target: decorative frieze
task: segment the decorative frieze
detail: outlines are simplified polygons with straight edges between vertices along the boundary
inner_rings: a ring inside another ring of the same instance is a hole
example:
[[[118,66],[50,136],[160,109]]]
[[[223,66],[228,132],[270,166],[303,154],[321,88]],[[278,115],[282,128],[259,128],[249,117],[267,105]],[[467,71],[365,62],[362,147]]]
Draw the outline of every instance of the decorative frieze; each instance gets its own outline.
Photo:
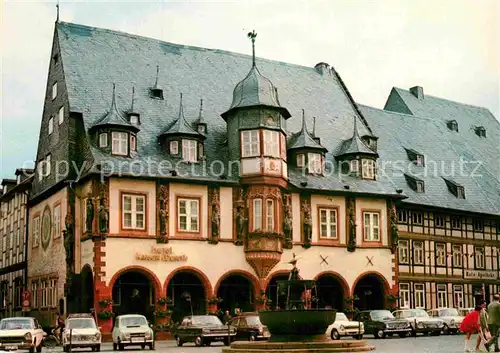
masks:
[[[354,252],[356,248],[356,231],[357,227],[356,222],[356,206],[354,197],[346,197],[346,216],[347,220],[346,225],[346,234],[348,235],[347,244],[347,250],[350,252]]]
[[[158,243],[168,243],[168,239],[169,209],[169,191],[168,184],[162,184],[159,182],[157,182],[157,219],[157,234],[156,238]]]

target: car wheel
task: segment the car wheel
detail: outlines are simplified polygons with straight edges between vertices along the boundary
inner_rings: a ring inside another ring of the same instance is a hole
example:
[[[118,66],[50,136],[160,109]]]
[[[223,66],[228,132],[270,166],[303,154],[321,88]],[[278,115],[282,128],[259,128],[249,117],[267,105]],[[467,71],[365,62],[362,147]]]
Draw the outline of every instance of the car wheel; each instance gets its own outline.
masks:
[[[34,347],[30,347],[29,349],[29,353],[34,353],[35,352],[35,348]]]
[[[336,329],[332,329],[331,334],[331,336],[330,334],[332,340],[339,340],[340,338],[340,336],[337,330]]]
[[[255,341],[255,335],[254,334],[250,334],[249,337],[249,341]]]
[[[444,325],[442,330],[444,335],[449,335],[450,333],[449,327],[445,324]]]
[[[118,349],[119,351],[123,351],[125,347],[121,342],[119,338],[118,341]]]
[[[416,331],[412,329],[411,331],[411,335],[412,337],[416,337],[417,336],[417,332]]]
[[[359,340],[363,339],[363,334],[358,334],[360,335],[354,335],[353,337],[354,339]]]
[[[41,353],[42,351],[42,342],[40,342],[36,347],[36,351],[37,353]]]
[[[385,338],[386,334],[384,331],[385,330],[380,329],[376,331],[376,338],[380,338],[381,339]]]
[[[225,337],[223,342],[225,346],[229,346],[231,342],[229,338]]]
[[[99,346],[101,345],[96,345],[95,348],[95,352],[100,352],[101,347]]]
[[[142,344],[141,346],[141,350],[142,348],[144,350],[146,345],[144,344]]]
[[[403,333],[399,333],[399,337],[402,338],[406,338],[407,336],[407,332],[401,332]]]
[[[179,336],[176,336],[176,343],[178,347],[181,347],[183,344],[183,342]]]
[[[195,343],[196,347],[201,347],[203,344],[203,340],[201,336],[197,336],[195,339]]]
[[[155,346],[154,342],[149,344],[149,349],[151,350],[155,350]]]

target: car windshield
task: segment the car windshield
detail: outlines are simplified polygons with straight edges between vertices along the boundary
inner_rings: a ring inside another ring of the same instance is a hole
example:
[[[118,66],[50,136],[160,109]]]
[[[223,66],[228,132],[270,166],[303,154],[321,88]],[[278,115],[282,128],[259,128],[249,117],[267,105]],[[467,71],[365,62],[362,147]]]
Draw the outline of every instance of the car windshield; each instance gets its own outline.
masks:
[[[428,313],[425,310],[419,309],[415,310],[414,310],[416,318],[417,317],[423,317],[427,318],[429,317]]]
[[[339,321],[348,321],[348,319],[344,313],[336,313],[336,319],[334,320]]]
[[[396,317],[401,319],[402,318],[410,318],[416,316],[414,311],[410,310],[406,310],[404,311],[400,311],[396,313]]]
[[[390,319],[394,319],[394,317],[392,313],[390,311],[386,310],[378,310],[370,312],[372,320],[379,320]]]
[[[91,318],[71,318],[73,319],[68,319],[66,325],[68,329],[91,329],[96,328],[96,326],[95,321]]]
[[[134,316],[130,317],[123,317],[120,322],[121,324],[122,325],[126,327],[134,327],[147,325],[147,320],[144,318],[146,317],[138,316]]]
[[[440,316],[461,316],[457,309],[443,309],[445,310],[441,310],[439,313]]]
[[[0,330],[8,330],[27,329],[33,329],[33,321],[28,319],[4,319],[0,321]]]
[[[210,315],[206,315],[208,316],[196,316],[192,317],[192,325],[198,325],[202,326],[207,325],[222,325],[222,323],[216,316]]]
[[[246,318],[248,326],[260,326],[262,325],[260,320],[259,316],[247,316]]]

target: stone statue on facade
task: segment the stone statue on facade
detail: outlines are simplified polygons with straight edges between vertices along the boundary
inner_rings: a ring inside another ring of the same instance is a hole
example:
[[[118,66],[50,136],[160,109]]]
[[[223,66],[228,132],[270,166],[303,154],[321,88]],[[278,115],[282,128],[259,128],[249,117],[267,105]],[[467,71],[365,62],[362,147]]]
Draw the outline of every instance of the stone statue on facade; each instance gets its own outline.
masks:
[[[303,225],[304,247],[308,248],[311,246],[312,240],[312,220],[310,206],[307,202],[303,202]]]
[[[236,220],[237,228],[236,241],[235,245],[242,245],[246,230],[247,226],[247,219],[245,216],[245,208],[243,207],[238,207],[237,211]]]
[[[217,243],[219,238],[220,224],[220,206],[218,198],[217,192],[214,192],[212,199],[212,231],[211,242],[213,243]]]
[[[168,243],[167,233],[168,235],[168,224],[169,220],[168,203],[168,185],[160,185],[157,196],[158,202],[158,208],[159,230],[159,235],[157,238],[157,242],[162,243]]]
[[[348,239],[347,250],[351,252],[354,252],[356,247],[356,233],[355,212],[355,203],[353,198],[349,198],[347,202],[348,202],[347,209],[347,213],[349,225],[349,230]]]
[[[285,194],[283,198],[284,217],[283,224],[284,238],[284,242],[283,247],[290,250],[293,246],[293,240],[292,242],[293,232],[292,234],[293,228],[292,213],[290,200],[290,196]]]
[[[103,234],[108,232],[108,225],[109,219],[108,210],[105,204],[106,203],[104,199],[101,199],[99,209],[99,233]]]
[[[395,203],[391,200],[389,206],[390,213],[389,214],[390,220],[390,224],[391,230],[390,228],[392,244],[391,245],[391,250],[393,254],[397,249],[399,240],[399,236],[397,224],[397,216]]]
[[[92,234],[93,227],[94,213],[94,206],[93,201],[94,201],[92,197],[88,197],[87,199],[86,206],[86,228],[88,233]]]
[[[167,212],[163,205],[160,208],[159,212],[160,228],[160,234],[163,236],[167,234],[168,212],[167,214]]]

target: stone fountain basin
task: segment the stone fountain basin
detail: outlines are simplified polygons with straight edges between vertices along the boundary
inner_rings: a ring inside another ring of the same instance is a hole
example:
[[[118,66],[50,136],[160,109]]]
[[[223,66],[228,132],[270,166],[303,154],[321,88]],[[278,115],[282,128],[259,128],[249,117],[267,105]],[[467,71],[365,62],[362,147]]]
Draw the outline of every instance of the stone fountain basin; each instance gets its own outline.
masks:
[[[307,336],[320,336],[324,335],[328,326],[335,321],[336,314],[336,310],[326,309],[311,309],[309,310],[291,310],[263,311],[259,312],[259,316],[262,323],[267,326],[271,334],[271,341],[280,340],[278,336],[285,336],[281,338],[292,336],[301,337],[299,340],[307,340]]]

